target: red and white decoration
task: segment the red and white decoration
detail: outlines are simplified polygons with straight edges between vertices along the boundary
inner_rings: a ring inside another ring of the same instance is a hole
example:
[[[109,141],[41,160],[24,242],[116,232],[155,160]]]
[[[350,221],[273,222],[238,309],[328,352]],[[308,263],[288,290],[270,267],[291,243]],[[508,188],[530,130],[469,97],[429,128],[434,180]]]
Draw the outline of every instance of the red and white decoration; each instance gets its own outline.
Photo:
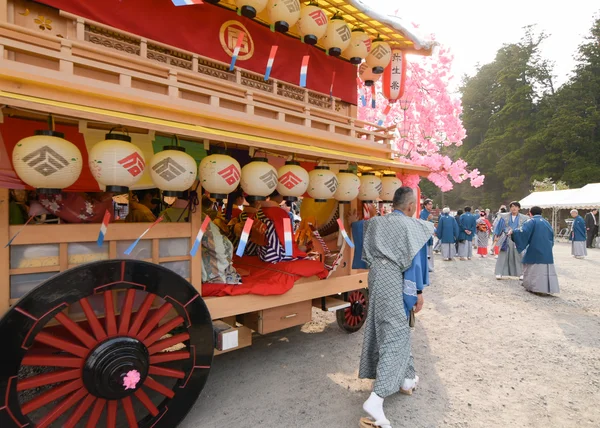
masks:
[[[390,63],[384,70],[382,86],[384,96],[392,103],[404,96],[406,79],[406,60],[404,52],[398,49],[392,49],[392,58]]]

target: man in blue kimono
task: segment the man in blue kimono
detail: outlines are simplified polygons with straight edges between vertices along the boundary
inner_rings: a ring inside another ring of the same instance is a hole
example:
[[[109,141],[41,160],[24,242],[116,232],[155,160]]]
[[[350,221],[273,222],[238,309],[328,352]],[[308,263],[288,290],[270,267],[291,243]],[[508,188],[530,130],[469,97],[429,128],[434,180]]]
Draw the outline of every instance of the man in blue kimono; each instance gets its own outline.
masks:
[[[393,200],[394,211],[388,215],[374,217],[364,222],[364,235],[362,253],[362,258],[368,266],[369,302],[360,363],[359,378],[375,379],[373,391],[364,403],[363,408],[371,418],[370,425],[390,428],[390,423],[385,416],[383,409],[383,402],[385,398],[400,392],[410,394],[416,385],[418,379],[415,373],[411,352],[408,316],[413,306],[415,312],[419,312],[423,304],[422,287],[428,283],[428,270],[426,264],[426,244],[433,233],[433,224],[412,217],[417,208],[416,194],[410,187],[400,187],[395,193]]]
[[[423,208],[420,213],[420,218],[421,220],[433,222],[433,215],[431,212],[433,205],[433,201],[430,199],[426,199],[423,204]],[[427,250],[428,264],[429,272],[433,272],[434,267],[433,246],[433,237],[427,242]]]
[[[455,218],[449,215],[450,211],[449,207],[445,207],[438,221],[437,234],[442,243],[441,249],[443,260],[448,261],[454,257],[455,250],[454,246],[457,240],[459,233],[459,228]]]
[[[518,277],[523,280],[522,265],[522,257],[521,253],[517,251],[515,244],[508,238],[510,230],[516,229],[522,226],[529,218],[525,215],[520,213],[521,206],[519,202],[513,201],[509,205],[510,212],[505,214],[499,214],[494,231],[495,238],[499,249],[499,253],[495,268],[496,279],[500,280],[504,277]]]
[[[526,252],[522,259],[523,267],[523,285],[527,291],[534,293],[545,294],[550,294],[559,293],[559,286],[553,258],[554,233],[551,225],[541,215],[543,210],[539,207],[535,206],[530,209],[531,219],[525,222],[520,228],[514,229],[508,232],[515,244],[519,253]]]
[[[458,255],[461,260],[471,260],[473,251],[472,240],[476,233],[476,218],[471,212],[472,207],[464,207],[464,214],[461,215],[459,225],[460,230],[459,231],[458,242],[459,240],[458,249]]]
[[[578,215],[578,211],[574,209],[569,212],[574,219],[572,227],[571,239],[572,241],[572,256],[578,259],[583,259],[587,254],[586,242],[587,238],[586,229],[586,225],[584,219]]]

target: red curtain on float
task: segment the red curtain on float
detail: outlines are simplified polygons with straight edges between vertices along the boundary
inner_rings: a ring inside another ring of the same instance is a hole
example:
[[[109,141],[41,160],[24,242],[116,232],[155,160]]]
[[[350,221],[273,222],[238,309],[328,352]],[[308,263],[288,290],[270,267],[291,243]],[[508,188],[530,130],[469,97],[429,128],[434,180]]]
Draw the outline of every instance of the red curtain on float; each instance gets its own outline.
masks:
[[[355,105],[357,104],[356,76],[356,67],[345,61],[327,56],[323,51],[302,43],[297,39],[273,32],[268,28],[250,19],[239,16],[233,11],[209,4],[177,7],[169,0],[111,0],[93,1],[71,0],[41,0],[44,4],[141,36],[227,63],[231,62],[231,56],[224,50],[227,45],[233,51],[238,32],[246,28],[252,42],[243,46],[235,65],[264,75],[271,47],[275,44],[279,46],[271,74],[273,78],[298,85],[303,56],[310,55],[306,88],[329,95],[333,74],[335,72],[333,95]]]

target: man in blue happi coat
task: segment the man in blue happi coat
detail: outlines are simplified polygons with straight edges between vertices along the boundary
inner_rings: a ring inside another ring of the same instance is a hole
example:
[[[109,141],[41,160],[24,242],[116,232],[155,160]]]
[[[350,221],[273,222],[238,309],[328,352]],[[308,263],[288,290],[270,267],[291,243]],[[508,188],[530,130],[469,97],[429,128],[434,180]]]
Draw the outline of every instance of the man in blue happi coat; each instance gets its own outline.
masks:
[[[572,255],[576,258],[581,259],[587,256],[586,239],[587,241],[586,225],[584,219],[579,215],[577,210],[573,209],[570,213],[574,220],[572,227],[571,237],[572,243]]]
[[[443,260],[448,261],[454,257],[455,249],[455,244],[458,238],[459,232],[459,228],[455,218],[449,215],[450,211],[449,207],[445,207],[438,221],[437,234],[442,243],[441,249]]]
[[[464,214],[461,215],[459,224],[458,249],[458,255],[461,260],[471,260],[473,251],[472,240],[476,233],[476,217],[471,213],[472,207],[464,207]]]
[[[535,206],[530,209],[531,219],[525,222],[521,227],[507,232],[514,242],[519,253],[526,252],[522,259],[523,267],[523,285],[526,290],[534,293],[549,294],[559,293],[559,285],[554,263],[552,250],[554,243],[554,234],[551,225],[541,215],[543,210],[539,207]]]
[[[433,201],[430,199],[426,199],[423,204],[423,208],[420,213],[420,219],[426,221],[432,222],[433,216],[432,212],[433,205]],[[433,272],[434,267],[433,248],[433,237],[427,242],[427,252],[428,264],[429,272]]]

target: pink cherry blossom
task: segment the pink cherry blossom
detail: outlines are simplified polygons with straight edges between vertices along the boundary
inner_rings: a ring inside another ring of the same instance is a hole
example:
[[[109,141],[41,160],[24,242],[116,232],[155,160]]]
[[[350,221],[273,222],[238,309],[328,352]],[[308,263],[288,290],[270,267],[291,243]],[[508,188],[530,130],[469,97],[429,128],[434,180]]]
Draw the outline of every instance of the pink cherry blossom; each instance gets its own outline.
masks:
[[[466,135],[460,116],[462,112],[461,99],[455,94],[451,94],[448,89],[450,81],[454,78],[451,69],[453,57],[447,48],[441,47],[436,57],[426,57],[414,55],[407,55],[407,73],[404,97],[392,103],[390,112],[384,121],[383,127],[395,126],[393,146],[400,154],[400,161],[429,168],[431,172],[427,178],[443,191],[450,191],[453,187],[453,183],[461,183],[468,179],[471,186],[478,187],[483,184],[484,178],[477,169],[469,171],[467,163],[460,158],[455,161],[439,152],[443,147],[460,146]],[[376,124],[380,114],[388,104],[382,93],[380,80],[377,84],[376,109],[372,109],[370,103],[365,107],[359,104],[358,119]],[[420,182],[419,176],[400,176],[401,180],[407,185]]]
[[[135,389],[137,385],[140,380],[140,373],[136,370],[132,370],[128,372],[127,372],[126,376],[123,379],[123,385],[125,388],[125,390],[130,389]]]

